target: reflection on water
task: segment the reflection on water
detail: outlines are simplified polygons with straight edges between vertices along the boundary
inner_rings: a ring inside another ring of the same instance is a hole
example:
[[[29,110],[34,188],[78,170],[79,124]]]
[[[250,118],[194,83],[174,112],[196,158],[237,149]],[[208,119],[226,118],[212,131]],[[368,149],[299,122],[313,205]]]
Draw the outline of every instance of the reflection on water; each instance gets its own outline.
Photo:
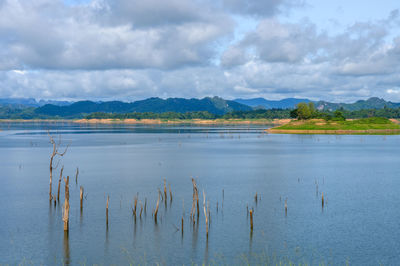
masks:
[[[70,254],[69,239],[69,235],[68,231],[64,231],[63,245],[64,257],[63,264],[66,265],[70,265],[71,263]]]
[[[3,216],[0,220],[0,263],[18,264],[26,257],[35,264],[105,264],[202,264],[222,263],[235,264],[246,262],[263,264],[273,256],[277,263],[286,261],[319,264],[328,261],[335,265],[349,262],[356,265],[397,264],[400,258],[398,254],[400,233],[398,229],[400,191],[400,136],[328,136],[272,135],[264,134],[261,126],[148,126],[53,124],[30,124],[0,125],[3,130],[0,134],[0,199]],[[79,178],[75,186],[70,186],[70,234],[63,233],[62,204],[48,205],[48,161],[51,150],[46,133],[47,128],[62,135],[62,142],[72,145],[61,163],[65,166],[64,175],[74,176],[79,166]],[[180,202],[192,203],[192,188],[191,177],[195,177],[200,191],[204,190],[210,203],[210,231],[207,239],[204,216],[191,219]],[[150,215],[155,208],[159,191],[164,194],[164,178],[171,187],[173,199],[161,199],[157,224]],[[132,215],[135,195],[144,214]],[[85,187],[84,208],[80,210],[80,185]],[[250,229],[249,210],[253,210],[254,230]],[[104,213],[108,194],[110,198],[108,215]]]

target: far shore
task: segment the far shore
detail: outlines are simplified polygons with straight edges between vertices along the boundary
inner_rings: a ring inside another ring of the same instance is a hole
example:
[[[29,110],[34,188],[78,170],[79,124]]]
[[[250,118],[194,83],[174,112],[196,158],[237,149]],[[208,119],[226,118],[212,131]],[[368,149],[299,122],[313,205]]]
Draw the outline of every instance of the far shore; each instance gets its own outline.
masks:
[[[173,120],[151,119],[87,119],[0,119],[0,123],[26,123],[33,122],[38,123],[42,122],[53,123],[67,123],[90,124],[146,124],[150,125],[165,124],[185,124],[208,125],[251,125],[249,124],[258,125],[283,125],[289,123],[293,119],[251,119],[247,120],[243,119],[218,119],[212,120],[202,119],[180,120]]]

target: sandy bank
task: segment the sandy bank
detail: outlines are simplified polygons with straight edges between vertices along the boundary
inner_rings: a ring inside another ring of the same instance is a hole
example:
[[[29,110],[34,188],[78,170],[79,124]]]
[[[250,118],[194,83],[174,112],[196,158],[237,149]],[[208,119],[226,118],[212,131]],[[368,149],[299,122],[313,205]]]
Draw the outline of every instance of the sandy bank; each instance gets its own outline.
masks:
[[[113,119],[81,119],[73,121],[76,123],[97,124],[192,124],[203,125],[236,124],[240,125],[251,124],[257,124],[261,125],[268,124],[274,124],[281,125],[290,122],[290,119],[277,119],[269,120],[265,119],[251,120],[237,120],[233,119],[227,120],[222,119],[210,120],[199,119],[187,120],[172,120],[150,119],[140,119],[142,120],[130,119],[119,120]]]
[[[209,125],[230,125],[234,124],[241,125],[251,124],[260,125],[266,125],[270,124],[281,125],[288,123],[292,120],[290,119],[259,119],[251,120],[231,119],[227,120],[223,119],[209,120],[202,119],[184,120],[172,120],[150,119],[143,119],[139,120],[133,119],[125,119],[121,120],[117,119],[65,119],[61,120],[51,119],[30,119],[26,120],[20,119],[12,120],[14,119],[0,119],[0,123],[39,123],[43,122],[48,123],[68,123],[91,124],[147,124],[151,125],[164,124],[186,124]]]

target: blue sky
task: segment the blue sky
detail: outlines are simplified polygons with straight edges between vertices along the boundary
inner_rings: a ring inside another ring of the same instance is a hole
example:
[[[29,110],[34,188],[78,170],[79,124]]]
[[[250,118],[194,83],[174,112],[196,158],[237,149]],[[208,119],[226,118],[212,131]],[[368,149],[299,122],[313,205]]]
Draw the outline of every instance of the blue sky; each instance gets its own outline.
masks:
[[[173,97],[198,98],[215,95],[230,99],[260,97],[275,99],[294,97],[346,102],[373,97],[382,97],[387,100],[400,101],[400,25],[399,4],[394,1],[360,1],[272,0],[266,1],[246,0],[146,0],[0,0],[0,97],[31,97],[39,99],[58,99],[77,100],[81,99],[130,101],[150,97]]]

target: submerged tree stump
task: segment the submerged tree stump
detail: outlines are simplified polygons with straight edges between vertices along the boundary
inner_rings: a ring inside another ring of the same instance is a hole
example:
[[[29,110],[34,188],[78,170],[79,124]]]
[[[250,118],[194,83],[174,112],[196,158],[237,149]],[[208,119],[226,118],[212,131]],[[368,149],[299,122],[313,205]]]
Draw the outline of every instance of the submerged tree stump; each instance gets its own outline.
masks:
[[[58,164],[54,167],[53,164],[53,162],[56,156],[60,156],[60,157],[64,156],[67,151],[69,145],[67,145],[64,151],[65,152],[60,153],[58,150],[61,144],[61,138],[57,143],[54,139],[53,136],[50,135],[49,131],[47,132],[50,139],[50,143],[53,145],[53,149],[52,153],[50,157],[50,161],[49,166],[50,173],[49,192],[49,201],[51,202],[53,198],[52,191],[52,183],[53,169],[57,168]]]
[[[108,214],[109,200],[109,195],[107,195],[106,211],[106,225],[108,229]]]
[[[81,185],[80,188],[80,208],[81,212],[83,208],[83,199],[84,189]]]
[[[60,175],[58,183],[57,199],[58,203],[59,201],[60,193],[60,189],[62,178],[64,166],[62,166],[60,173]]]
[[[252,233],[253,230],[253,210],[250,210],[249,214],[250,212],[250,227]]]
[[[67,176],[66,180],[64,177],[65,185],[65,198],[63,214],[64,227],[64,231],[69,231],[69,211],[70,207],[69,202],[69,176]]]
[[[154,218],[156,224],[157,222],[157,216],[159,207],[160,193],[158,194],[158,198],[155,211],[154,214]]]
[[[76,184],[78,184],[78,177],[79,173],[79,169],[78,166],[76,170],[76,174],[75,181],[76,179]]]

